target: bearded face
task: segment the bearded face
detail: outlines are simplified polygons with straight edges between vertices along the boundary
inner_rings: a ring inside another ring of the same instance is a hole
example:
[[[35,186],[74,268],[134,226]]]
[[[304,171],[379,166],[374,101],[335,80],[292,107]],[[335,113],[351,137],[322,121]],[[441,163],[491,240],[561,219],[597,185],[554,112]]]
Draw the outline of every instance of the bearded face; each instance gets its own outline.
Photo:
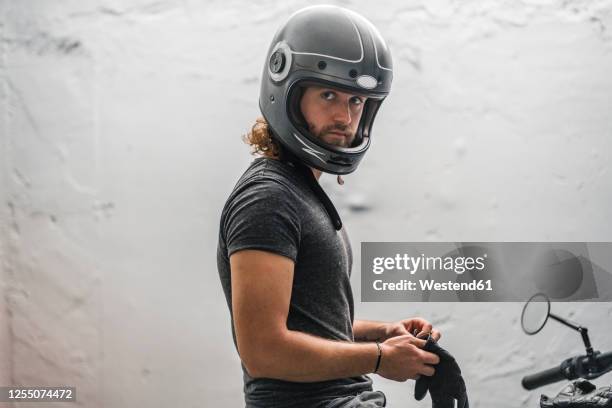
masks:
[[[366,97],[342,92],[336,89],[317,86],[308,86],[304,92],[300,104],[301,111],[308,124],[309,130],[314,136],[330,145],[345,147],[350,147],[354,141],[356,132],[361,118]]]

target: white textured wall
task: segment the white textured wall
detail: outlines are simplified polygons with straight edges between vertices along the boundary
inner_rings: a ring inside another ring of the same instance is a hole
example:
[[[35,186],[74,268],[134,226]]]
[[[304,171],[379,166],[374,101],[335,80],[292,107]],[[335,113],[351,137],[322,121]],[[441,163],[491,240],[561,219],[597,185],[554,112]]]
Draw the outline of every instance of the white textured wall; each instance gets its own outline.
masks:
[[[239,362],[231,340],[229,316],[217,277],[215,253],[219,213],[225,198],[251,158],[239,139],[256,117],[260,73],[268,43],[281,21],[308,2],[280,2],[107,0],[21,1],[0,0],[2,21],[1,66],[0,214],[2,271],[0,313],[0,383],[76,385],[81,407],[241,406],[242,382]],[[394,54],[395,76],[393,92],[382,108],[375,127],[375,143],[359,170],[340,189],[329,177],[322,182],[332,192],[350,232],[357,260],[360,241],[392,240],[491,241],[611,241],[612,189],[610,166],[612,142],[612,1],[396,1],[388,2],[344,1],[336,3],[367,15],[387,39]],[[519,378],[581,351],[580,337],[552,323],[538,336],[526,337],[518,326],[521,304],[360,304],[359,268],[356,264],[353,277],[358,317],[384,320],[419,315],[432,319],[443,330],[445,346],[462,362],[474,407],[534,407],[540,393],[521,390]],[[610,304],[554,304],[554,310],[591,327],[594,346],[612,350],[612,339],[603,329],[612,319]],[[375,377],[376,386],[386,392],[391,406],[428,406],[410,401],[414,385],[394,383]]]
[[[5,77],[6,53],[0,54],[0,72],[2,72],[0,82],[0,124],[0,386],[11,384],[12,365],[11,352],[12,343],[11,340],[11,326],[9,318],[9,311],[7,307],[5,294],[7,294],[9,289],[8,280],[8,276],[9,260],[8,251],[5,245],[7,237],[6,233],[9,227],[8,223],[10,219],[9,209],[6,204],[8,199],[8,179],[7,175],[8,167],[8,156],[7,152],[8,142],[8,104],[7,91]],[[0,402],[0,408],[8,407],[8,403]],[[2,17],[3,27],[5,22],[1,9],[0,14]],[[4,39],[4,26],[1,34]]]

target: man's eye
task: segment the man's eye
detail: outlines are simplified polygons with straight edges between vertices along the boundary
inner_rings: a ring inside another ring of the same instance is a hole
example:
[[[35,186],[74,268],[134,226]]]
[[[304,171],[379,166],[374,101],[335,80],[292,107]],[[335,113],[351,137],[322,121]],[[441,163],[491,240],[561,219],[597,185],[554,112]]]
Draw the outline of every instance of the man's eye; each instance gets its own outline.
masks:
[[[330,91],[326,91],[322,93],[322,97],[327,100],[332,100],[335,96],[336,95],[332,92]]]
[[[357,97],[353,97],[352,99],[352,103],[357,105],[361,105],[363,102],[363,100],[361,98]]]

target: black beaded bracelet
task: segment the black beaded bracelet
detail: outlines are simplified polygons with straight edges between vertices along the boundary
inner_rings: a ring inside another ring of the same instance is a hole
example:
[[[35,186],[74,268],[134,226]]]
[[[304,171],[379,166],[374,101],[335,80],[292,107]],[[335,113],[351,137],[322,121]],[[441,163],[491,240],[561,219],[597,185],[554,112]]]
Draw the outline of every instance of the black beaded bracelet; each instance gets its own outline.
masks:
[[[380,364],[382,356],[382,349],[379,342],[377,340],[376,343],[378,350],[378,356],[375,369],[373,373],[375,373],[378,371]]]

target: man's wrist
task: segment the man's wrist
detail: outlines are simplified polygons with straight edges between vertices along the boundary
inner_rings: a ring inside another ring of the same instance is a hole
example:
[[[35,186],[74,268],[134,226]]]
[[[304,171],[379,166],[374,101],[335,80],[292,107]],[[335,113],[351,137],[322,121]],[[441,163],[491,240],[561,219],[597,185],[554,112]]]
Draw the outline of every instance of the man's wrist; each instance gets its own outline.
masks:
[[[384,322],[372,322],[375,323],[372,327],[371,331],[369,332],[369,336],[371,341],[377,341],[382,342],[386,340],[387,334],[387,328],[389,324],[390,323]]]
[[[377,331],[377,335],[376,339],[382,342],[387,338],[388,333],[388,329],[389,323],[385,322],[381,322],[379,326]]]
[[[377,347],[377,359],[374,371],[373,372],[373,373],[377,373],[380,367],[381,362],[382,358],[382,347],[379,341],[376,341],[375,343]]]
[[[355,337],[355,341],[360,341],[364,342],[371,341],[385,341],[387,334],[387,328],[389,323],[384,322],[361,320],[356,320],[354,325]]]

